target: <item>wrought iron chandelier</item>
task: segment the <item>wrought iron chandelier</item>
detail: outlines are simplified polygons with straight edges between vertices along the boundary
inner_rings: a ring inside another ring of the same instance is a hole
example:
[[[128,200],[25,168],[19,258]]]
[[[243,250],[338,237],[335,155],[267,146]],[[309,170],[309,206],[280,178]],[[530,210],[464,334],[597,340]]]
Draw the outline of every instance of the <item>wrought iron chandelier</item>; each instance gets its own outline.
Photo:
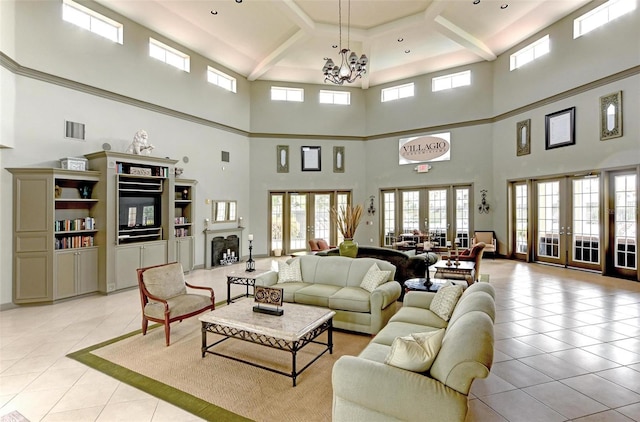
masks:
[[[352,83],[358,78],[366,73],[366,66],[369,60],[364,53],[358,60],[357,54],[350,50],[350,0],[348,0],[347,46],[347,48],[342,49],[342,19],[341,6],[342,0],[339,0],[339,42],[341,61],[340,66],[335,65],[331,58],[328,58],[322,70],[325,77],[325,82],[329,81],[337,85],[341,85],[345,82]]]

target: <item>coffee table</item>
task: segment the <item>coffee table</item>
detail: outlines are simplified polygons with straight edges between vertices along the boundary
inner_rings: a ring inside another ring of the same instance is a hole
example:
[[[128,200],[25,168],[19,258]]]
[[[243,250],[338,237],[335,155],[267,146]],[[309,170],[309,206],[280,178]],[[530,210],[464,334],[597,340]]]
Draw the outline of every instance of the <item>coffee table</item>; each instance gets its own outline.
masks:
[[[450,266],[447,265],[447,260],[440,260],[430,268],[435,268],[436,272],[433,278],[452,279],[465,279],[468,285],[474,284],[475,276],[475,262],[471,261],[458,261],[459,265],[455,265],[453,260]]]
[[[283,303],[284,315],[277,316],[253,312],[254,301],[249,300],[242,300],[207,313],[200,316],[202,336],[201,352],[203,358],[208,353],[241,362],[290,377],[295,388],[297,376],[328,351],[332,355],[333,343],[333,329],[332,320],[336,312],[323,308],[287,303]],[[292,356],[292,368],[290,373],[211,350],[217,345],[229,339],[237,339],[268,347],[290,352]],[[310,343],[320,344],[326,347],[300,370],[297,369],[297,352]],[[207,345],[207,333],[217,334],[224,337],[219,340]],[[317,340],[320,335],[327,331],[327,339],[326,343]]]

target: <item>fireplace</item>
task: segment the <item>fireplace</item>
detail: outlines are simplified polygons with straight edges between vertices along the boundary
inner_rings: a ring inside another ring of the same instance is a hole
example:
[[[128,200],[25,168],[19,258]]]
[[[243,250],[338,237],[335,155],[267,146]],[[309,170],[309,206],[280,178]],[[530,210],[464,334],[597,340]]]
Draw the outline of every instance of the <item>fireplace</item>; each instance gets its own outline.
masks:
[[[239,250],[240,242],[237,235],[230,235],[225,238],[221,236],[214,237],[211,241],[211,251],[212,249],[211,262],[213,267],[222,265],[221,262],[224,258],[232,257],[236,257],[240,260]]]
[[[214,266],[219,267],[221,258],[214,260],[213,246],[213,239],[219,237],[224,241],[231,236],[235,236],[238,242],[235,252],[241,262],[242,260],[242,254],[243,246],[242,233],[245,228],[226,228],[228,229],[209,230],[205,230],[204,261],[206,269],[210,269]],[[231,247],[225,247],[223,253],[226,253],[226,248],[231,249]]]

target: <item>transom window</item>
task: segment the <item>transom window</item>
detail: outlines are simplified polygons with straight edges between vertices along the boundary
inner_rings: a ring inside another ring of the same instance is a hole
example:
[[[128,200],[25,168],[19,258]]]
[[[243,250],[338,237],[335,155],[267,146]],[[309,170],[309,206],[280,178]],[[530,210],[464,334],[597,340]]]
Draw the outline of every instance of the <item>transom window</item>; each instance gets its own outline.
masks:
[[[550,52],[550,48],[549,35],[547,35],[523,48],[510,56],[510,70],[516,69]]]
[[[121,44],[123,43],[123,25],[120,23],[98,13],[88,8],[69,0],[63,0],[62,7],[62,16],[63,20],[71,23],[112,41]]]
[[[300,88],[279,87],[271,86],[271,100],[276,101],[304,102],[304,90]]]
[[[149,38],[149,55],[152,57],[186,72],[190,72],[190,57],[180,51],[152,38]]]
[[[467,86],[471,84],[471,74],[470,69],[466,71],[460,72],[453,74],[446,75],[438,77],[432,79],[432,92],[455,88],[463,86]]]
[[[636,4],[635,0],[610,0],[574,20],[574,39],[579,37],[623,15],[632,11],[636,8]]]
[[[340,91],[320,90],[319,97],[319,102],[322,104],[329,104],[350,105],[350,92],[346,91]]]
[[[208,65],[207,70],[207,81],[222,88],[235,93],[236,91],[236,79]]]
[[[414,96],[414,83],[410,83],[402,85],[386,88],[381,90],[381,102],[391,101]]]

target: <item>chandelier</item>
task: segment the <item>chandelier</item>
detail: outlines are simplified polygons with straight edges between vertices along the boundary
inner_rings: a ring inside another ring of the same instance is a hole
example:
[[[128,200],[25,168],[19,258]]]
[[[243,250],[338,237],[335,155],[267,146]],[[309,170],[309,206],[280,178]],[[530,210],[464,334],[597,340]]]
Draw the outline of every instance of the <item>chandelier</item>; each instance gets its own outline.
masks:
[[[357,54],[350,50],[350,0],[348,0],[347,46],[347,48],[342,48],[342,19],[341,6],[342,0],[339,0],[339,34],[340,60],[340,66],[335,65],[331,58],[328,58],[322,70],[325,77],[325,82],[329,81],[337,85],[341,85],[345,82],[352,83],[358,78],[366,73],[366,67],[368,59],[364,53],[358,60]]]

